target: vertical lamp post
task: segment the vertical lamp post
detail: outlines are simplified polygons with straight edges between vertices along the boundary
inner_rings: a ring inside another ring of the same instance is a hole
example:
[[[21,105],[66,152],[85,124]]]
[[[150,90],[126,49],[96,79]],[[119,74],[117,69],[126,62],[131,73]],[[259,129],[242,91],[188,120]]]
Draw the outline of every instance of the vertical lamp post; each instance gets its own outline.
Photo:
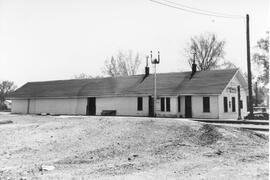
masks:
[[[152,55],[152,51],[150,51],[150,53],[151,63],[154,64],[154,101],[153,105],[154,109],[154,117],[156,117],[156,101],[157,97],[156,86],[156,65],[160,63],[160,53],[158,50],[158,58],[153,59]]]

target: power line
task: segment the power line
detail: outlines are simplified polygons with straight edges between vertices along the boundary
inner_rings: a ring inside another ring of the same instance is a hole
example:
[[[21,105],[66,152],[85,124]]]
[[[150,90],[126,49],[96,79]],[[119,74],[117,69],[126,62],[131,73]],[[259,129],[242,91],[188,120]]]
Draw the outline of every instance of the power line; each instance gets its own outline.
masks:
[[[176,5],[180,6],[194,10],[195,10],[208,13],[213,14],[224,16],[229,16],[235,18],[233,17],[238,18],[244,18],[244,16],[238,15],[227,14],[218,12],[204,10],[197,8],[193,8],[195,7],[188,6],[184,4],[177,3],[169,0],[161,0],[175,5]]]
[[[162,0],[169,3],[166,3],[155,0],[150,0],[151,2],[159,4],[165,6],[180,10],[196,14],[201,14],[201,15],[224,18],[238,19],[242,18],[240,19],[245,18],[241,16],[237,16],[225,14],[219,13],[208,11],[203,10],[195,8],[181,4],[166,0]],[[170,5],[172,4],[176,4],[174,5]],[[167,4],[170,3],[172,3],[171,4]],[[177,5],[179,6],[174,6]],[[178,7],[181,6],[183,7]],[[190,9],[185,9],[188,8]],[[186,8],[183,8],[184,7]]]

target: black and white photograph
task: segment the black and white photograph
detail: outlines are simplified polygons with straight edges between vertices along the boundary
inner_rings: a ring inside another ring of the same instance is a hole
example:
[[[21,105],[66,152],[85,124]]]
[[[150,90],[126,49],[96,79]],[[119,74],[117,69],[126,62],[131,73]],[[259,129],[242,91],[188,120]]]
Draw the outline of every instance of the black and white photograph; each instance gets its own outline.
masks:
[[[268,180],[269,176],[269,44],[270,0],[97,0],[0,0],[0,180],[158,180]]]

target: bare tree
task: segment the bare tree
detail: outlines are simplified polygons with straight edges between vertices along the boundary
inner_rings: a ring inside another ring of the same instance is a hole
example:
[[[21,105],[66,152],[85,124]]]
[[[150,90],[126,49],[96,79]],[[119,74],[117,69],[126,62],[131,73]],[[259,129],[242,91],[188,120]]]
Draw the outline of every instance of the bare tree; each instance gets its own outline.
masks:
[[[233,63],[230,61],[226,60],[225,59],[221,65],[220,64],[218,68],[221,69],[233,69],[238,67]]]
[[[189,64],[191,65],[193,61],[193,56],[195,52],[195,55],[196,63],[199,70],[202,71],[211,70],[219,67],[219,61],[223,58],[225,53],[224,50],[225,41],[219,41],[216,36],[216,35],[211,33],[209,34],[203,34],[199,36],[195,36],[191,38],[191,43],[189,44],[187,49],[185,49]]]
[[[89,79],[94,78],[92,76],[85,73],[81,73],[78,75],[74,75],[72,79]]]
[[[92,76],[85,73],[81,73],[77,75],[75,75],[71,78],[74,79],[92,79],[103,78],[103,77],[98,75],[96,76]]]
[[[5,81],[0,82],[0,105],[3,105],[5,100],[6,100],[6,97],[11,93],[15,91],[17,87],[16,86],[14,83],[15,82],[5,80]]]
[[[133,75],[137,74],[138,69],[141,62],[141,60],[139,54],[139,53],[134,54],[131,50],[127,51],[128,52],[119,51],[115,57],[113,55],[110,59],[110,60],[107,59],[104,64],[104,66],[103,73],[112,77],[122,76],[126,76]]]

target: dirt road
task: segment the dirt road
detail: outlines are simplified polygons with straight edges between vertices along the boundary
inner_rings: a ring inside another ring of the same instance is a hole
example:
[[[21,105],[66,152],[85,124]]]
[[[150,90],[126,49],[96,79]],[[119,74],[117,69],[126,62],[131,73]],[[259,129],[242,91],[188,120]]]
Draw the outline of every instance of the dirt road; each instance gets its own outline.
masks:
[[[0,124],[0,179],[268,179],[268,158],[269,154],[268,147],[268,136],[247,130],[242,130],[231,127],[218,127],[197,122],[184,120],[123,117],[94,117],[44,116],[15,115],[1,115],[0,121],[12,120],[13,124]],[[56,168],[49,171],[43,170],[44,165]]]

